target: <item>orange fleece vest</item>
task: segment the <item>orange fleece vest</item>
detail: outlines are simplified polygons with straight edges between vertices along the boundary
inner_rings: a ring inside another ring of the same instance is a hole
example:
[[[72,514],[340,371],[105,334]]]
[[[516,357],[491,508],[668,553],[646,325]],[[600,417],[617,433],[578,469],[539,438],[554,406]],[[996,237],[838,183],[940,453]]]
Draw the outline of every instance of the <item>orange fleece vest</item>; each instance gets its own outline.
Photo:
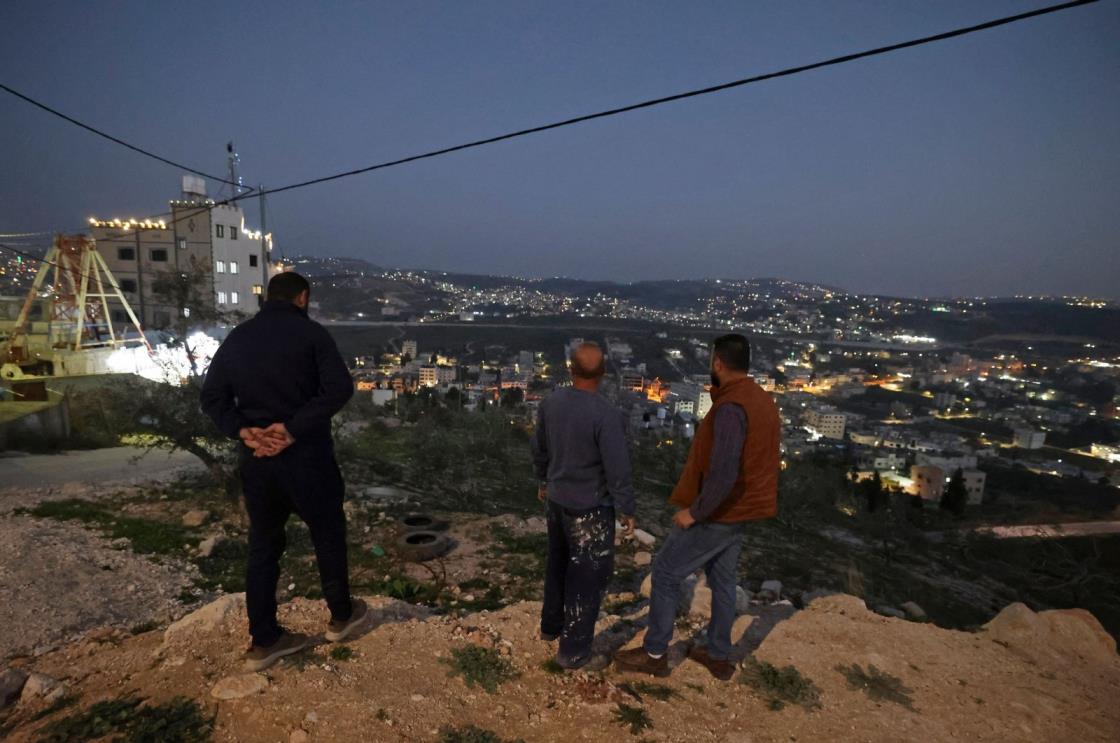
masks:
[[[742,378],[711,389],[713,405],[698,427],[682,474],[669,501],[681,508],[688,508],[700,494],[705,477],[709,471],[714,440],[715,414],[722,405],[737,404],[745,411],[747,419],[747,434],[740,461],[740,473],[729,496],[715,511],[710,520],[722,523],[732,523],[770,518],[777,515],[777,489],[780,464],[780,416],[773,398],[750,378]]]

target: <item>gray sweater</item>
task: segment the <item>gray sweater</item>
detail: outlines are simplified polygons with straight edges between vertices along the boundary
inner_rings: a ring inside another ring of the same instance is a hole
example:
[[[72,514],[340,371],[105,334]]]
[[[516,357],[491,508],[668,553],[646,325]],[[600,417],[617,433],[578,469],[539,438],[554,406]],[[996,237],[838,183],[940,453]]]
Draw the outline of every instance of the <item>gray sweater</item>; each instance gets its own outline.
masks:
[[[624,515],[633,515],[635,508],[631,477],[631,467],[622,414],[599,394],[573,388],[559,388],[544,400],[540,406],[536,430],[531,441],[534,465],[538,479],[547,483],[549,499],[567,508],[582,510],[605,505],[613,505]]]

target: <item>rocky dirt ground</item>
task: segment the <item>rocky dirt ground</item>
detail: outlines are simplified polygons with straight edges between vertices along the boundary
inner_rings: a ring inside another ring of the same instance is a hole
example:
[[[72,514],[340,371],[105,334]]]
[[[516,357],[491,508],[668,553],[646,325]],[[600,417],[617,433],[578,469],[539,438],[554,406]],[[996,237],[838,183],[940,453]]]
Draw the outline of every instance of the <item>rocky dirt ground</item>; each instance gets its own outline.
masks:
[[[584,740],[744,741],[849,740],[1120,740],[1120,662],[1114,641],[1087,612],[1036,612],[1013,604],[977,632],[954,631],[869,611],[858,597],[806,595],[783,601],[781,587],[740,593],[735,633],[743,669],[733,682],[719,682],[685,656],[685,640],[703,626],[708,601],[701,581],[683,607],[669,680],[643,679],[609,669],[601,673],[560,674],[547,663],[554,649],[537,637],[544,520],[454,513],[430,514],[450,523],[451,552],[422,566],[398,559],[399,517],[416,507],[406,491],[374,487],[348,501],[354,586],[375,608],[367,631],[340,649],[321,642],[326,618],[306,537],[293,525],[281,581],[282,619],[291,628],[319,636],[316,647],[260,674],[243,674],[239,660],[247,641],[242,593],[238,595],[245,529],[240,511],[196,482],[155,482],[124,481],[112,488],[74,484],[8,491],[0,500],[0,738],[20,741],[97,739],[113,729],[75,726],[92,705],[109,700],[144,699],[144,709],[156,710],[182,696],[206,736],[177,738],[166,729],[126,740],[308,741],[339,740],[475,742]],[[631,540],[619,545],[616,574],[604,606],[595,647],[602,655],[640,641],[646,608],[641,587],[654,548]],[[452,674],[452,660],[467,647],[483,647],[515,674],[489,691]]]
[[[0,659],[17,654],[36,654],[65,641],[77,639],[83,631],[104,626],[123,628],[141,627],[150,622],[164,623],[184,611],[175,598],[192,584],[186,566],[175,566],[143,558],[80,526],[43,519],[12,515],[0,518],[3,537],[0,541]]]
[[[817,703],[772,709],[765,692],[738,681],[718,682],[697,664],[683,659],[683,642],[673,648],[673,672],[661,693],[620,672],[555,674],[541,666],[551,657],[551,646],[536,638],[538,603],[525,601],[498,611],[461,617],[435,616],[404,602],[373,596],[370,629],[347,644],[346,658],[323,645],[260,674],[243,674],[239,659],[246,634],[241,596],[232,594],[166,628],[133,636],[106,633],[46,654],[19,667],[37,672],[35,694],[19,704],[7,722],[10,741],[32,741],[52,720],[96,701],[136,692],[156,704],[180,695],[197,701],[214,722],[214,741],[294,741],[323,740],[436,741],[450,727],[474,725],[507,739],[531,741],[586,740],[738,741],[851,740],[1114,741],[1120,733],[1120,712],[1113,703],[1120,692],[1120,664],[1114,642],[1089,615],[1077,610],[1036,614],[1020,604],[1009,607],[979,633],[964,633],[882,616],[868,611],[861,600],[843,594],[821,598],[773,629],[754,656],[778,667],[792,665],[818,689]],[[453,652],[470,644],[490,648],[509,660],[518,675],[490,692],[448,674]],[[895,700],[874,699],[862,688],[853,688],[838,666],[875,667],[898,681]],[[282,607],[283,621],[296,630],[320,634],[326,617],[320,603],[299,598]],[[75,705],[34,720],[49,704],[40,690],[55,688],[78,700]],[[649,724],[634,735],[617,720],[623,709],[637,710]],[[740,635],[751,620],[744,616],[737,625]],[[601,622],[605,635],[616,618]]]
[[[130,628],[167,622],[187,611],[177,597],[194,584],[198,573],[185,561],[172,559],[156,560],[133,552],[130,539],[109,537],[73,521],[33,518],[25,512],[43,504],[80,499],[96,502],[108,498],[128,498],[156,490],[199,468],[184,457],[156,453],[134,462],[140,450],[124,448],[52,455],[19,456],[8,454],[0,459],[0,660],[18,654],[39,654],[62,642],[73,640],[89,629],[107,626]]]

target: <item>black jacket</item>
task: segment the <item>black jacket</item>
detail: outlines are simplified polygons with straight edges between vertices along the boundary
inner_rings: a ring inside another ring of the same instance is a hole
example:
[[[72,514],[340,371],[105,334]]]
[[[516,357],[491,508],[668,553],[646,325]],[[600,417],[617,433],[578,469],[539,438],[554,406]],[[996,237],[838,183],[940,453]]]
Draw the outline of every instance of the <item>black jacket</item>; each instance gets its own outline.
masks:
[[[329,443],[331,439],[331,417],[341,409],[354,393],[353,381],[332,337],[322,326],[308,318],[305,311],[286,301],[269,301],[255,317],[232,330],[211,361],[201,392],[201,407],[224,434],[237,439],[241,428],[283,422],[298,444]]]

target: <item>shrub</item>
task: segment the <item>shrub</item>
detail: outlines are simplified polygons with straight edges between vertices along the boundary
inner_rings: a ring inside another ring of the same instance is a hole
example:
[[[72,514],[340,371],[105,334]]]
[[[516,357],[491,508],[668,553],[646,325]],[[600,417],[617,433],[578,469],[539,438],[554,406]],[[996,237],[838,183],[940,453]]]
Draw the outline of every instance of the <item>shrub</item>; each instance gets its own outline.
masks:
[[[638,735],[645,729],[653,727],[653,722],[643,708],[639,706],[633,706],[619,702],[614,712],[614,718],[616,723],[624,727],[629,727],[631,735]]]
[[[899,678],[881,670],[870,664],[865,672],[859,664],[846,665],[836,665],[836,670],[842,674],[846,679],[850,688],[864,691],[872,700],[896,703],[914,711],[912,695],[912,690],[905,686]]]
[[[765,699],[772,710],[780,710],[788,703],[797,704],[808,709],[819,707],[820,692],[814,683],[805,677],[793,666],[777,667],[749,656],[745,661],[740,678],[740,682],[749,686],[757,692]]]
[[[452,659],[444,659],[444,663],[450,666],[449,676],[461,676],[470,689],[477,684],[491,694],[495,693],[499,684],[517,677],[512,664],[495,650],[474,645],[452,649]]]
[[[455,728],[445,727],[441,729],[439,743],[524,743],[523,739],[505,740],[492,731],[470,725]]]
[[[210,740],[212,722],[204,717],[197,703],[183,697],[177,697],[162,705],[141,706],[144,700],[136,697],[124,697],[96,703],[86,710],[57,720],[44,728],[39,739],[40,743],[69,743],[73,741],[87,741],[113,736],[112,740],[121,743],[148,743],[154,741],[162,743],[204,743]]]

